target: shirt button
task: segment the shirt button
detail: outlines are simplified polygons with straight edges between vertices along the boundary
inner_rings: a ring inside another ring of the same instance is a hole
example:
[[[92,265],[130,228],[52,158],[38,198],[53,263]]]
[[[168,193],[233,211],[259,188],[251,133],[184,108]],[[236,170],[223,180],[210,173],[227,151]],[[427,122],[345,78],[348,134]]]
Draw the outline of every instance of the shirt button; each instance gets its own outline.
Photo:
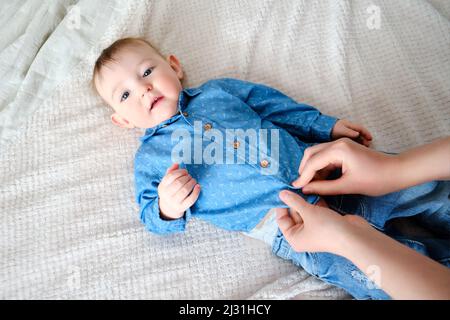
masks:
[[[165,125],[162,125],[162,129],[163,128],[167,127],[167,124],[163,124]]]
[[[209,123],[206,123],[204,126],[204,130],[207,131],[211,129],[212,127],[213,126]]]
[[[235,149],[239,148],[240,144],[240,142],[238,141],[234,141],[233,146]]]
[[[186,112],[182,112],[182,114],[186,117],[188,117],[188,113]]]
[[[269,164],[269,161],[265,160],[262,160],[260,163],[261,167],[265,168],[269,166],[270,162]]]

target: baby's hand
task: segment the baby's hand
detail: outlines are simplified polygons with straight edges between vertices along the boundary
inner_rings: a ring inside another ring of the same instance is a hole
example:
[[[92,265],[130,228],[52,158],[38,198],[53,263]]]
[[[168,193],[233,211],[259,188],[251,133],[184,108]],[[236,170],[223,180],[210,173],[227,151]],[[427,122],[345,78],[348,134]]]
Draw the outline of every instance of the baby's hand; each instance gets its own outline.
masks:
[[[162,218],[169,220],[181,218],[184,215],[185,211],[195,203],[199,196],[200,190],[200,186],[188,173],[186,169],[179,169],[179,165],[176,163],[170,166],[167,170],[166,173],[158,187],[159,205]]]
[[[347,137],[359,143],[369,147],[370,143],[372,139],[372,136],[368,130],[361,125],[355,124],[347,120],[343,119],[344,120],[338,120],[332,130],[332,139],[335,140],[340,138]]]

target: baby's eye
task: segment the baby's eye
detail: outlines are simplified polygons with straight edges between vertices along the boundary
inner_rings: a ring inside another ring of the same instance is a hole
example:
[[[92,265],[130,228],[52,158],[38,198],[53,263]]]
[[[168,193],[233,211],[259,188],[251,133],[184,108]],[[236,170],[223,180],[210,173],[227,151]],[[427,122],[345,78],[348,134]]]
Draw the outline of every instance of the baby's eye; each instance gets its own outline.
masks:
[[[143,77],[145,77],[151,74],[152,72],[152,68],[149,68],[144,72]]]
[[[121,98],[121,102],[127,99],[129,95],[129,92],[124,92]]]

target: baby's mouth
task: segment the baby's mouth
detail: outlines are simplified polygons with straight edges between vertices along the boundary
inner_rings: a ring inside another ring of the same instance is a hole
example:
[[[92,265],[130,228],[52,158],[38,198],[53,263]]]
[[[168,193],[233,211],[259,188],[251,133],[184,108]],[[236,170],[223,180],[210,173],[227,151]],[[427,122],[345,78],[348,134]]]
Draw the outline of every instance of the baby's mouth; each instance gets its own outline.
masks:
[[[149,108],[149,111],[151,111],[158,103],[159,102],[165,97],[161,96],[159,97],[155,97],[151,104]]]

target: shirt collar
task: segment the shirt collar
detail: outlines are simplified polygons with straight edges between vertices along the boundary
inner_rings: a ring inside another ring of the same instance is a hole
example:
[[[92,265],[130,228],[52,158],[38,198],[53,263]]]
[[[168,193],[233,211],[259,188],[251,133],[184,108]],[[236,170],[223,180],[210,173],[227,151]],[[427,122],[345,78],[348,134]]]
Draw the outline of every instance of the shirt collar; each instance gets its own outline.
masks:
[[[190,98],[199,94],[203,91],[199,88],[186,88],[181,91],[178,98],[178,110],[176,114],[170,118],[153,127],[146,129],[144,135],[139,138],[141,142],[143,142],[148,139],[152,136],[160,129],[165,127],[178,120],[182,116],[182,112],[187,108]]]

